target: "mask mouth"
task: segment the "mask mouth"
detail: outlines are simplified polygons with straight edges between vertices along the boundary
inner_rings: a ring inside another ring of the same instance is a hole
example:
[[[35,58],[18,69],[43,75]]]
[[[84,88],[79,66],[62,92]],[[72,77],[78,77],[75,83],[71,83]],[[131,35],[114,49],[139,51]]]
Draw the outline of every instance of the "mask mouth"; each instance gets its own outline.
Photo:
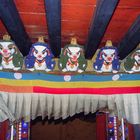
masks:
[[[112,58],[110,57],[108,57],[107,60],[107,62],[112,62]]]
[[[73,56],[72,59],[72,61],[77,61],[77,56]]]
[[[3,53],[3,57],[7,58],[10,57],[11,53]]]

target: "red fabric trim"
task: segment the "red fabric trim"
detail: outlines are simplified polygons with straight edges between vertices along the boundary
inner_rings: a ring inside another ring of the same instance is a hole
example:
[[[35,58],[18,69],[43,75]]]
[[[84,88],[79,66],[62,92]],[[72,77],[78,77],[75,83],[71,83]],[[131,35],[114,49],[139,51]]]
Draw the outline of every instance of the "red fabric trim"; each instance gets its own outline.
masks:
[[[118,88],[120,87],[116,88],[117,87],[113,88],[52,88],[40,87],[36,86],[38,87],[33,87],[33,92],[38,93],[59,94],[97,94],[97,95],[99,94],[104,95],[119,94],[127,94],[136,93],[140,93],[140,87],[126,87]]]

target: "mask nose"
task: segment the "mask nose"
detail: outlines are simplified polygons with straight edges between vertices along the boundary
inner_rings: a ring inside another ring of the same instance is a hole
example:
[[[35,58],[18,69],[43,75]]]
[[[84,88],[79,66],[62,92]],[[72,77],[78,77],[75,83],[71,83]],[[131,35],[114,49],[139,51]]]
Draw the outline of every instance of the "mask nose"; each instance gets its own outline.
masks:
[[[78,58],[77,57],[75,54],[73,57],[74,60]]]
[[[110,57],[108,57],[107,60],[110,61],[113,59]]]
[[[6,49],[4,49],[3,52],[6,53],[9,51]]]
[[[43,56],[39,55],[38,54],[38,58],[41,58]]]

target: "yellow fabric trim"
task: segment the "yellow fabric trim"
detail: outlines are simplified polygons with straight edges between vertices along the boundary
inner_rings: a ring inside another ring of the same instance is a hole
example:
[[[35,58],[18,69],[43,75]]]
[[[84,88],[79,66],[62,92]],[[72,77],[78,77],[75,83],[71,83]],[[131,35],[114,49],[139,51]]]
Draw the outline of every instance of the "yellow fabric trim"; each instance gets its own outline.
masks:
[[[140,81],[113,81],[97,82],[81,82],[83,81],[79,82],[54,82],[39,80],[16,80],[0,78],[0,85],[18,86],[39,86],[43,87],[58,88],[97,88],[114,87],[133,87],[140,86]]]

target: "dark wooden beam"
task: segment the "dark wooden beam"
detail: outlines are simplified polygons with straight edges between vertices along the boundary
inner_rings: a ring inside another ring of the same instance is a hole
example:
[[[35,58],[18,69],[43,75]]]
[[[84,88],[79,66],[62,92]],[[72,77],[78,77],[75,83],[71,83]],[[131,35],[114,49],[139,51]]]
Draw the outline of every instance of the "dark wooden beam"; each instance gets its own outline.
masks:
[[[88,37],[85,49],[85,57],[88,59],[92,59],[93,56],[98,48],[101,41],[103,37],[107,27],[110,21],[112,16],[119,1],[120,0],[98,0],[97,3],[97,5],[95,13],[93,16],[92,21],[90,28]]]
[[[118,46],[118,50],[119,56],[121,60],[125,58],[129,53],[135,49],[140,42],[140,16],[138,16],[132,25],[129,29],[127,33],[126,33],[124,37],[121,41]]]
[[[49,39],[50,45],[52,52],[53,53],[55,57],[59,57],[59,56],[61,52],[61,0],[45,0],[46,9],[46,13],[48,28]]]
[[[17,9],[13,0],[0,0],[0,18],[4,24],[8,32],[12,38],[15,42],[21,52],[24,56],[28,54],[31,44],[32,44],[26,32],[23,24],[18,13]]]

